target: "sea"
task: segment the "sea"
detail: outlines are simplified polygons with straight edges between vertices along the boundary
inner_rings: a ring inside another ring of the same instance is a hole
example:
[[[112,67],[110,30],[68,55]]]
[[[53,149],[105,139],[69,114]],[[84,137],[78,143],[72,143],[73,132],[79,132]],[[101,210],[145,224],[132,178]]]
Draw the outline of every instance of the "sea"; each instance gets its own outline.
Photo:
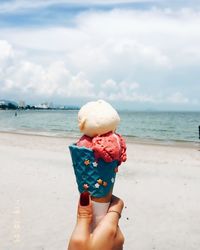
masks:
[[[172,144],[176,142],[199,143],[200,112],[175,112],[141,111],[120,111],[119,113],[121,120],[120,124],[117,130],[117,132],[123,135],[129,140],[151,141],[169,144]],[[63,137],[77,137],[81,135],[77,125],[77,118],[78,110],[22,110],[18,111],[16,116],[15,111],[7,110],[0,110],[0,131],[7,132],[32,134],[35,135],[39,135]]]

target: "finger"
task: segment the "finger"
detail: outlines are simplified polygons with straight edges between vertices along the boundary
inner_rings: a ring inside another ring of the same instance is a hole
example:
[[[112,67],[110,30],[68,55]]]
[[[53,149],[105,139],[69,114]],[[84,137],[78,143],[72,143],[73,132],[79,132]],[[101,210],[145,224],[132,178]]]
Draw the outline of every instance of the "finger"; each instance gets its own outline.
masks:
[[[90,236],[90,226],[92,222],[92,205],[89,194],[88,192],[83,192],[80,197],[80,201],[78,205],[77,218],[77,223],[75,228],[74,233],[84,238],[84,239],[88,239]]]
[[[115,239],[114,238],[114,243],[113,250],[121,250],[123,249],[124,241],[124,237],[122,233],[120,228],[118,226],[118,228]]]
[[[117,197],[113,196],[112,197],[112,198],[110,206],[108,212],[96,228],[93,233],[93,235],[96,235],[97,237],[102,234],[106,238],[115,238],[118,228],[118,224],[121,213],[124,205],[122,200]]]
[[[113,195],[111,201],[111,203],[109,207],[108,212],[105,217],[105,218],[107,222],[107,223],[111,223],[114,227],[115,225],[116,230],[118,229],[118,225],[124,205],[123,201],[117,197]]]

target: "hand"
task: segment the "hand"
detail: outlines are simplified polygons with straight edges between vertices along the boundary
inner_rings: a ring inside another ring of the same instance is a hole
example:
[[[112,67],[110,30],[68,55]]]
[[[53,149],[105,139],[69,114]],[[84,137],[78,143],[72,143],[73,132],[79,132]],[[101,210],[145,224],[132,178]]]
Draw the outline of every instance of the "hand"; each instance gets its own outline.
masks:
[[[69,243],[68,250],[123,250],[124,237],[118,225],[119,220],[123,207],[123,201],[115,196],[112,196],[111,204],[109,208],[108,212],[95,229],[91,234],[90,229],[92,222],[92,215],[93,217],[92,208],[92,203],[88,193],[86,193],[81,195],[81,198],[78,207],[77,219],[77,223],[73,232]]]

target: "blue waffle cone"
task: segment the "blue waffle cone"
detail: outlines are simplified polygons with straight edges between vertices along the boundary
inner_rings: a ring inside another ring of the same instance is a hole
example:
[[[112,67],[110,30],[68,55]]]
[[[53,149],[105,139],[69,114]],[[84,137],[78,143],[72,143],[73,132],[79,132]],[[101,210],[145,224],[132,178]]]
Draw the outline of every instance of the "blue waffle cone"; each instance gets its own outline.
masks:
[[[117,169],[119,164],[117,160],[109,163],[101,159],[98,160],[98,163],[95,159],[93,150],[85,147],[79,147],[72,143],[69,148],[71,155],[74,171],[79,192],[81,193],[85,191],[90,192],[91,196],[98,198],[104,197],[112,190],[115,180]]]

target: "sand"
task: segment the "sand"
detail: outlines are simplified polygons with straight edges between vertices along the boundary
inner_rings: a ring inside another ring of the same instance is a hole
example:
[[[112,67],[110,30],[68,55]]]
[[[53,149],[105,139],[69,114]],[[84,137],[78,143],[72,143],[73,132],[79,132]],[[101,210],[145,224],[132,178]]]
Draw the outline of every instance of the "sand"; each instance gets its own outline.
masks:
[[[78,194],[72,168],[69,152],[67,146],[75,139],[4,133],[0,133],[0,250],[65,250],[73,227],[75,223]],[[114,190],[115,194],[123,199],[126,207],[123,212],[120,224],[125,236],[125,250],[148,250],[152,249],[165,250],[199,250],[200,244],[200,146],[193,147],[189,145],[184,146],[180,144],[175,146],[128,142],[128,161],[121,166]]]

